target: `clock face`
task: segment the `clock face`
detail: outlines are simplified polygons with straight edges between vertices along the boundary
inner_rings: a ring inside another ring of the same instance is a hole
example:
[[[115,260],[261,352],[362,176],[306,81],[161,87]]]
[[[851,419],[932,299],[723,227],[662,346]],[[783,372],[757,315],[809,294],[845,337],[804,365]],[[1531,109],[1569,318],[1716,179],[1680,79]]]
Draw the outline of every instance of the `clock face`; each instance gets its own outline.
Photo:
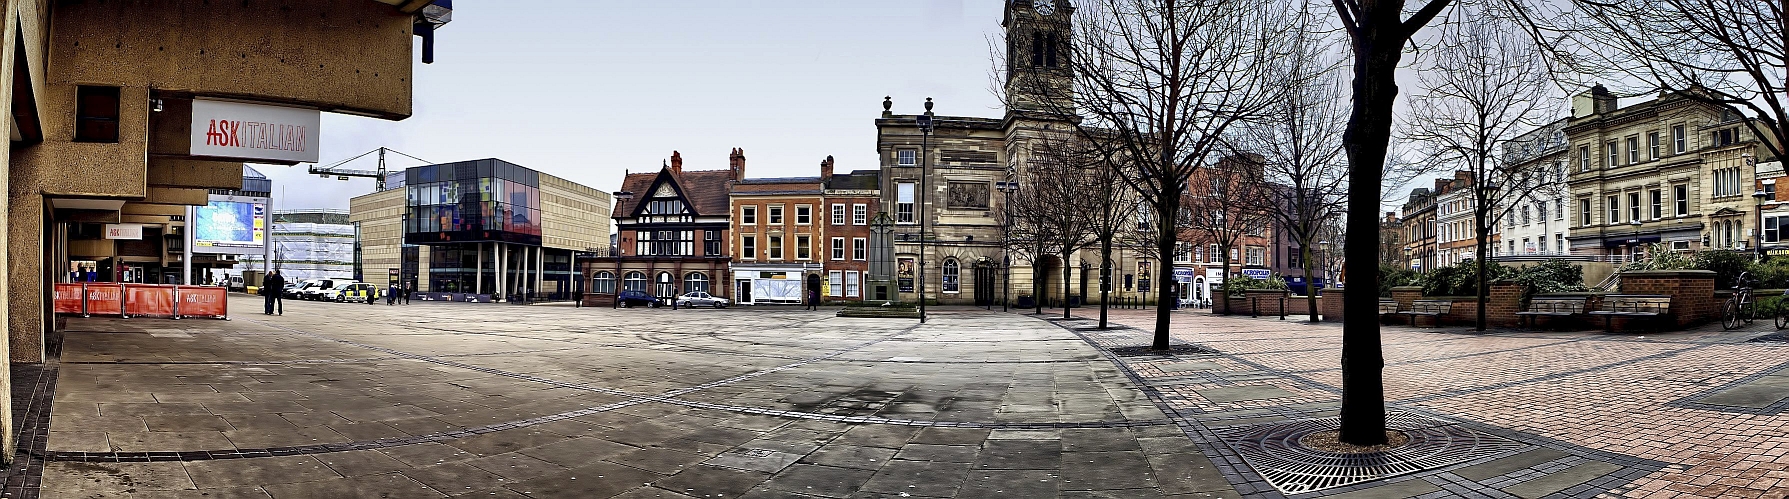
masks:
[[[1034,0],[1034,7],[1037,12],[1043,15],[1051,15],[1055,9],[1055,0]]]

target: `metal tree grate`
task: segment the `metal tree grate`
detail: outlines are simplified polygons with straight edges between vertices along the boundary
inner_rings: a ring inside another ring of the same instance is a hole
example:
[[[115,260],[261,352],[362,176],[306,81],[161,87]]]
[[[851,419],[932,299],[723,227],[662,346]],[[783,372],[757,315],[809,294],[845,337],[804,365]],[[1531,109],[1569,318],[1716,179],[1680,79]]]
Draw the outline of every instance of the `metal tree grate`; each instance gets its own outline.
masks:
[[[1145,356],[1167,356],[1183,354],[1214,354],[1218,351],[1199,345],[1184,344],[1180,345],[1172,345],[1167,351],[1152,350],[1150,346],[1142,346],[1120,347],[1108,349],[1112,354],[1122,357]]]
[[[1333,430],[1339,426],[1339,417],[1270,423],[1222,430],[1219,436],[1239,453],[1246,463],[1277,489],[1288,494],[1304,493],[1371,481],[1414,472],[1440,468],[1527,447],[1527,445],[1467,428],[1457,423],[1405,412],[1390,412],[1387,417],[1387,428],[1402,431],[1410,437],[1409,444],[1382,453],[1344,454],[1311,449],[1298,442],[1308,434]]]

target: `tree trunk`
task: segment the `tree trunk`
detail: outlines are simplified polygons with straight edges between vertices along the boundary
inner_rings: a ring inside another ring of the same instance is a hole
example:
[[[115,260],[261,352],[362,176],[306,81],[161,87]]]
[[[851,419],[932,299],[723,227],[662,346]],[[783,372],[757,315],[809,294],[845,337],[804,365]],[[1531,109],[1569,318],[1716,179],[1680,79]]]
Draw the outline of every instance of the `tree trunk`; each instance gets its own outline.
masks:
[[[1379,233],[1377,216],[1396,94],[1396,71],[1405,39],[1398,23],[1401,8],[1373,9],[1374,18],[1357,21],[1366,26],[1353,33],[1354,56],[1353,107],[1344,136],[1350,179],[1344,270],[1357,292],[1344,293],[1344,323],[1342,353],[1343,394],[1340,415],[1340,441],[1356,445],[1379,445],[1386,442],[1383,370],[1384,364],[1377,307]]]
[[[1112,237],[1108,235],[1101,238],[1101,285],[1100,289],[1101,295],[1101,302],[1098,328],[1102,330],[1108,328],[1108,305],[1110,290],[1113,284],[1111,281],[1112,271],[1111,267]]]
[[[1314,266],[1311,259],[1312,253],[1310,249],[1309,241],[1300,241],[1301,265],[1307,284],[1306,288],[1307,302],[1309,314],[1309,322],[1314,324],[1320,322],[1317,301],[1317,295],[1316,280],[1314,276]]]
[[[1155,206],[1157,227],[1156,242],[1157,261],[1163,263],[1171,262],[1174,248],[1178,241],[1177,222],[1176,218],[1180,206],[1182,189],[1164,189]],[[1170,308],[1157,306],[1156,311],[1155,329],[1152,345],[1152,350],[1165,351],[1170,348]],[[1172,268],[1167,265],[1157,265],[1158,279],[1155,283],[1161,291],[1165,292],[1169,290],[1168,280],[1172,277]],[[1162,159],[1166,164],[1168,157],[1166,150]],[[1181,179],[1173,179],[1177,183]]]
[[[1063,319],[1071,319],[1071,303],[1070,298],[1072,289],[1071,288],[1072,281],[1071,276],[1072,267],[1067,264],[1072,252],[1064,252],[1062,255],[1062,267],[1063,311],[1064,309]]]
[[[1487,216],[1481,208],[1477,214],[1478,231],[1476,245],[1476,250],[1478,261],[1476,267],[1477,278],[1476,293],[1477,300],[1476,311],[1476,330],[1481,332],[1486,330],[1486,322],[1488,287],[1487,274],[1489,264],[1488,247],[1490,230],[1486,224]]]

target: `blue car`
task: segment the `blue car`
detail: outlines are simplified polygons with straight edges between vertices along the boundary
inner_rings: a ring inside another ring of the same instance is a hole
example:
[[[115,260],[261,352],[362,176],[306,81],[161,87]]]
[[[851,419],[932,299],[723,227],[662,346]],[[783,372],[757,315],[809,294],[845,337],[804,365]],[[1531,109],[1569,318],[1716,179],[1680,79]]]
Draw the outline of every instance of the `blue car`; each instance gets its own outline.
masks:
[[[623,290],[616,298],[616,305],[622,307],[632,307],[638,305],[648,306],[654,308],[662,307],[663,303],[655,296],[643,291],[631,290]]]

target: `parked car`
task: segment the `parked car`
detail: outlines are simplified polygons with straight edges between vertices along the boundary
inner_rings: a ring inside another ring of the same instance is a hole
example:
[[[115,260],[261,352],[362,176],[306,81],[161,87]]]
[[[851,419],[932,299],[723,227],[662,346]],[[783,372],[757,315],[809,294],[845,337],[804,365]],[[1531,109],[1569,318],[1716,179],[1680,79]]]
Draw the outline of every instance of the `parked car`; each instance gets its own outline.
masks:
[[[344,281],[337,279],[316,279],[298,290],[298,298],[308,300],[319,300],[321,293],[333,289],[338,283]]]
[[[637,305],[642,305],[656,308],[664,305],[657,297],[644,291],[632,290],[623,290],[616,298],[618,306],[625,307],[631,307]]]
[[[378,290],[373,284],[349,281],[340,281],[336,287],[322,291],[318,295],[318,299],[325,301],[346,302],[365,302],[370,303],[378,297]]]
[[[288,282],[283,293],[282,298],[293,299],[300,297],[300,291],[312,284],[313,280],[309,279],[305,279],[292,282]]]
[[[707,306],[711,306],[715,308],[726,308],[730,302],[725,298],[713,296],[705,292],[691,292],[675,297],[675,304],[682,307]]]

